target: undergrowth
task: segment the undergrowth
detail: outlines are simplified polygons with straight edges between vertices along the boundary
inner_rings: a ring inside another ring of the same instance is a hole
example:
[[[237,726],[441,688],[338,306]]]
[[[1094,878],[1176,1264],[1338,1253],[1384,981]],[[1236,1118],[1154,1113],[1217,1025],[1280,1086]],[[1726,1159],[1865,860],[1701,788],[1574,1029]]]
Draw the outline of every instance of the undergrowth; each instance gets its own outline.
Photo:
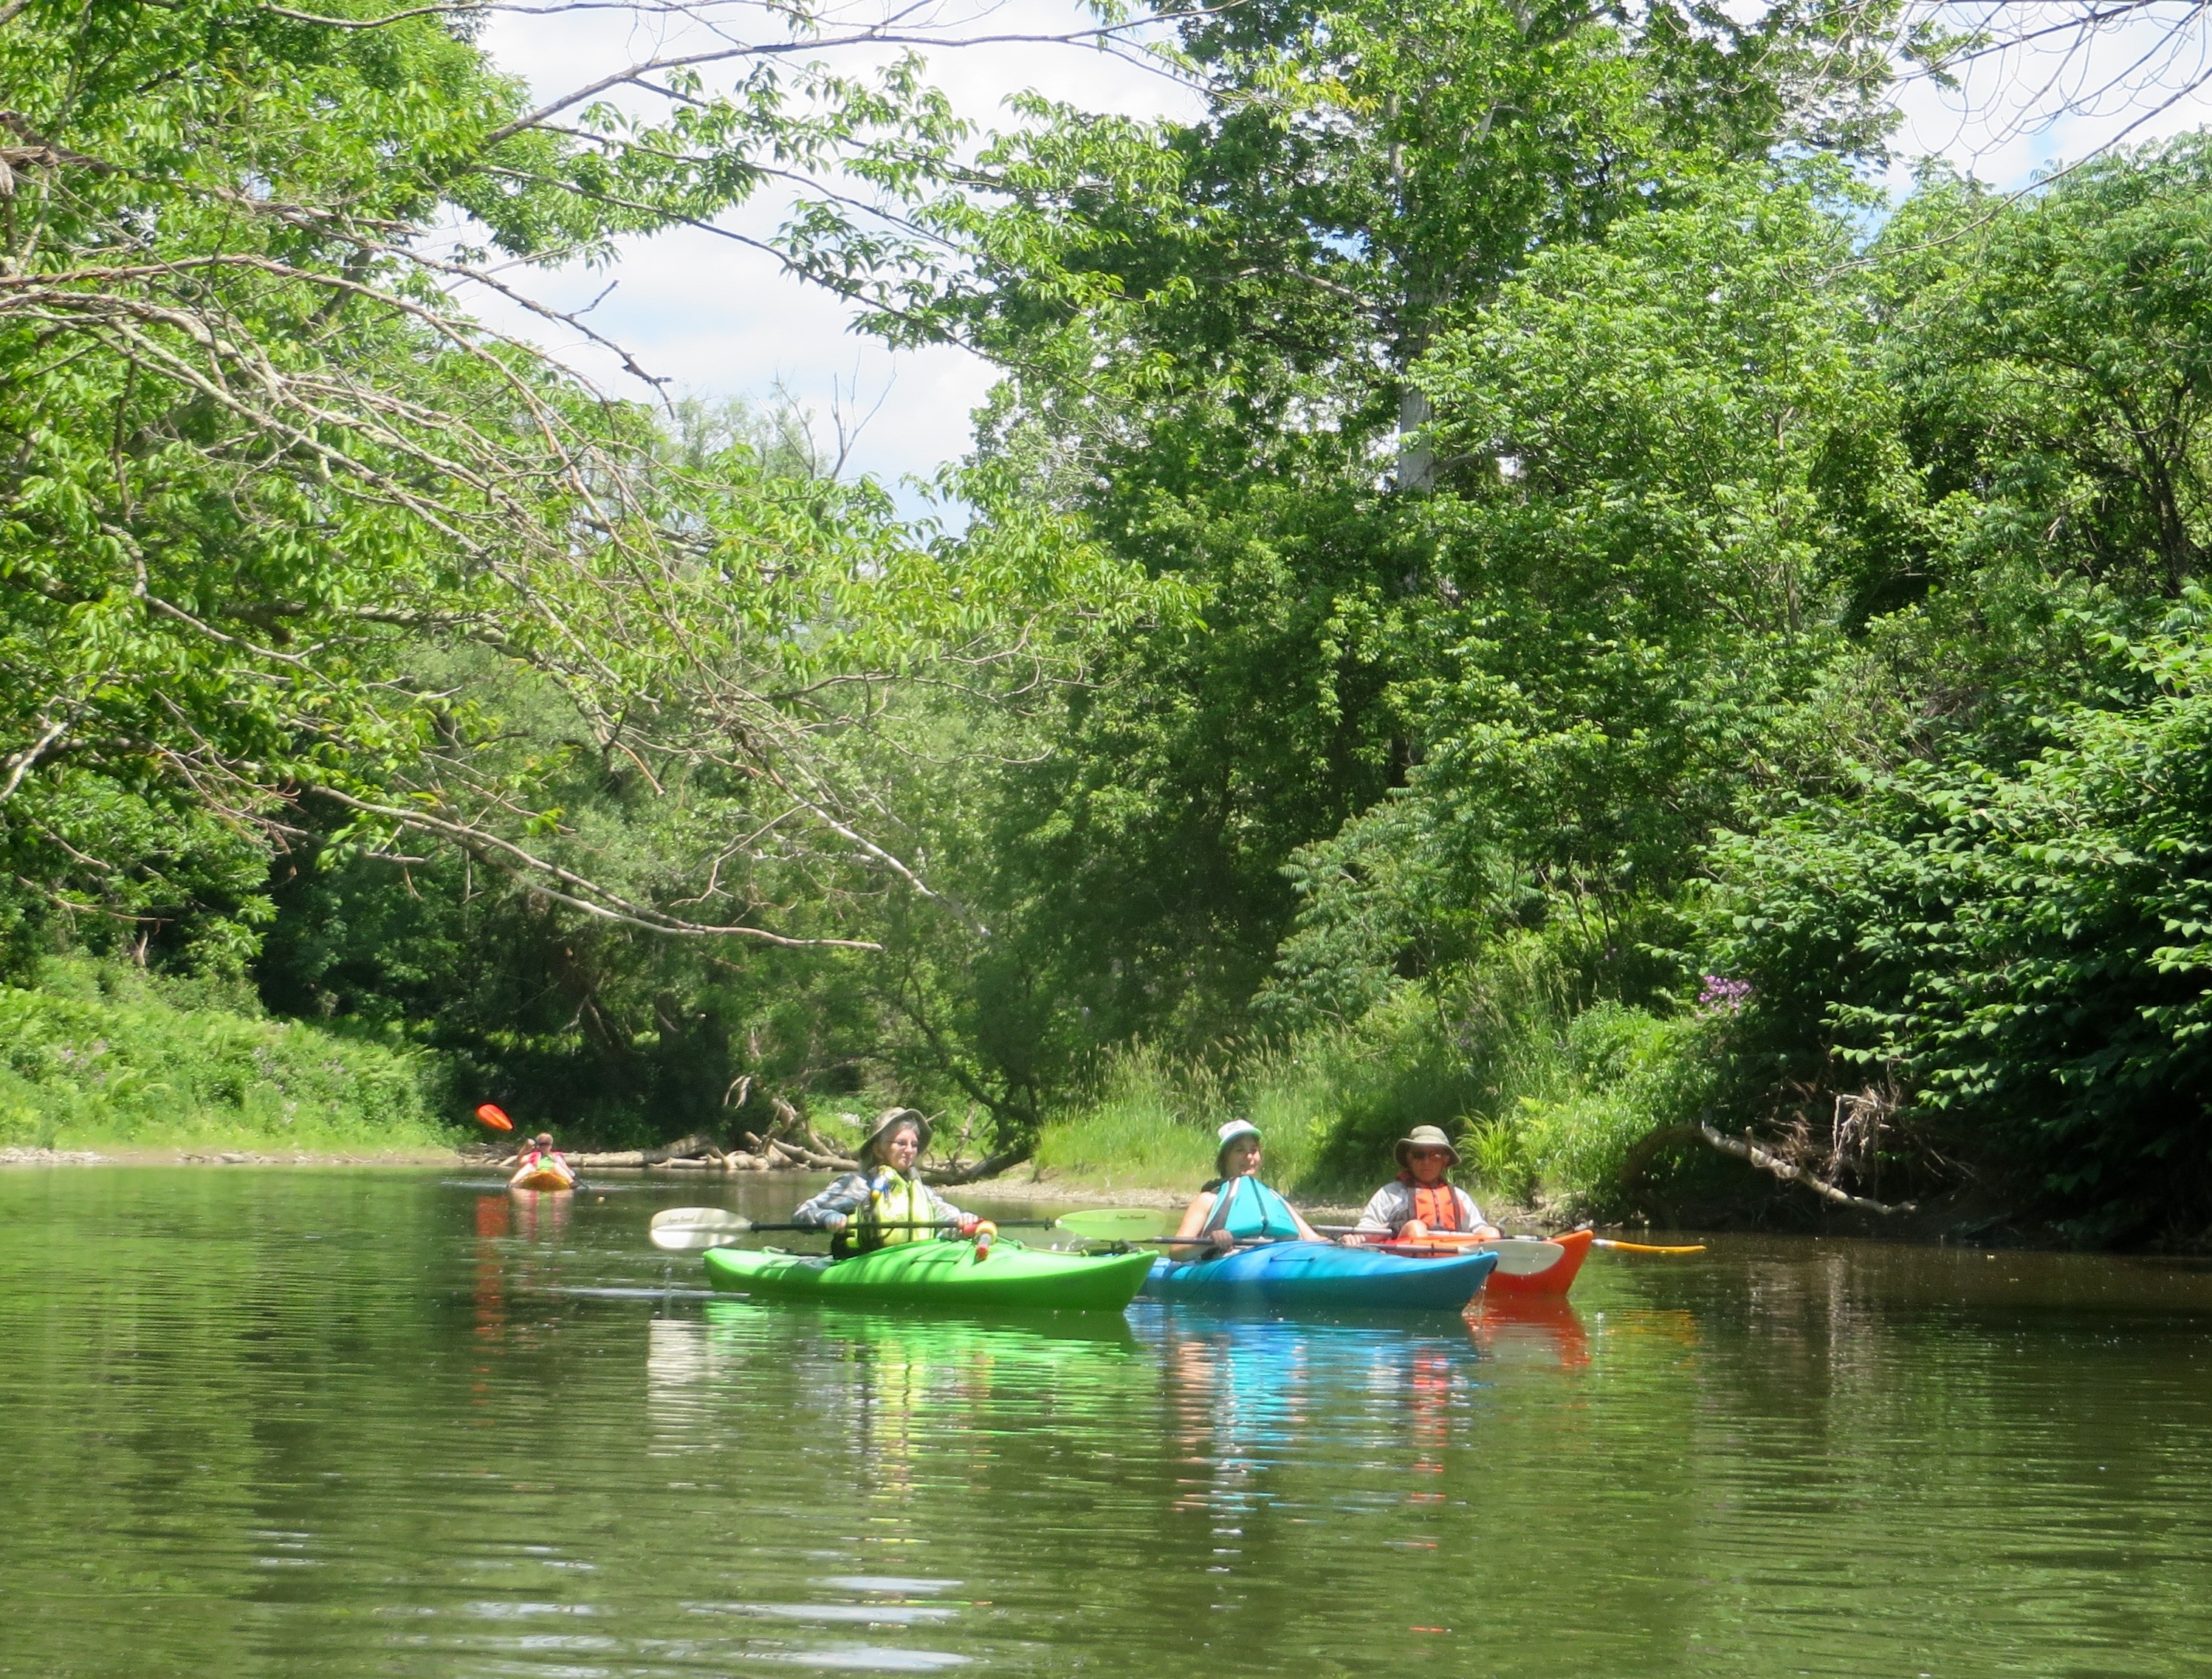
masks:
[[[455,1135],[438,1117],[448,1107],[439,1064],[421,1052],[264,1015],[248,991],[215,982],[163,980],[125,964],[70,958],[45,962],[30,988],[0,987],[0,1147],[200,1146],[410,1148],[451,1147]]]
[[[1507,947],[1467,984],[1447,995],[1406,984],[1352,1024],[1308,1032],[1286,1044],[1211,1061],[1177,1061],[1142,1044],[1113,1056],[1091,1095],[1046,1124],[1036,1157],[1042,1170],[1109,1187],[1193,1190],[1211,1174],[1216,1127],[1231,1116],[1250,1117],[1264,1133],[1266,1178],[1294,1195],[1341,1202],[1362,1198],[1395,1171],[1392,1146],[1416,1124],[1440,1125],[1462,1151],[1457,1179],[1485,1198],[1565,1217],[1616,1211],[1628,1190],[1621,1170],[1635,1141],[1655,1127],[1688,1116],[1706,1097],[1716,1064],[1708,1021],[1694,1014],[1664,1014],[1607,1000],[1575,1009],[1557,966],[1539,942]]]

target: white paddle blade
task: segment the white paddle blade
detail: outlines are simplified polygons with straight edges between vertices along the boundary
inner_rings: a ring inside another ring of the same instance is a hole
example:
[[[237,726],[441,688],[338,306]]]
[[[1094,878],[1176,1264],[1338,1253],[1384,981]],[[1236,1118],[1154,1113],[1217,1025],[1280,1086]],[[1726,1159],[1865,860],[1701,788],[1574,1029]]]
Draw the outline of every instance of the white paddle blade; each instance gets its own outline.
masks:
[[[1516,1276],[1535,1275],[1548,1270],[1564,1257],[1564,1250],[1559,1244],[1548,1241],[1504,1238],[1481,1244],[1483,1250],[1498,1255],[1496,1274]]]
[[[1054,1221],[1058,1228],[1090,1239],[1106,1241],[1139,1241],[1166,1234],[1172,1215],[1163,1210],[1137,1208],[1087,1209],[1063,1215]]]
[[[739,1232],[678,1227],[650,1231],[649,1238],[655,1247],[665,1251],[678,1253],[699,1253],[710,1248],[735,1244]]]
[[[654,1246],[672,1252],[698,1252],[714,1246],[727,1244],[752,1228],[752,1221],[724,1208],[671,1208],[654,1214],[650,1222],[649,1237]]]

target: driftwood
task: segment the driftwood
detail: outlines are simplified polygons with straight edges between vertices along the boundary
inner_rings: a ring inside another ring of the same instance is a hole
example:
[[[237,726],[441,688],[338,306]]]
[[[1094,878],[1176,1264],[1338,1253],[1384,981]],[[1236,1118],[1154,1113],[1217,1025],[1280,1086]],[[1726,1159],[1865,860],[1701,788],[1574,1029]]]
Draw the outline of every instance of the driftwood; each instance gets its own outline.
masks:
[[[817,1153],[813,1150],[775,1139],[769,1139],[766,1147],[793,1165],[812,1170],[848,1172],[860,1170],[859,1161],[843,1157]]]
[[[708,1137],[697,1134],[692,1134],[661,1147],[642,1151],[643,1164],[652,1165],[682,1159],[689,1159],[704,1156],[718,1160],[721,1158],[721,1151]]]
[[[939,1168],[923,1170],[921,1175],[925,1183],[937,1186],[954,1186],[973,1183],[997,1175],[1028,1159],[1032,1150],[1026,1145],[990,1154],[977,1161],[963,1165],[956,1162]]]
[[[1702,1119],[1694,1125],[1684,1124],[1659,1128],[1637,1141],[1623,1165],[1623,1180],[1632,1183],[1640,1177],[1660,1152],[1676,1141],[1694,1141],[1752,1165],[1783,1181],[1801,1184],[1830,1202],[1856,1211],[1888,1216],[1915,1211],[1915,1203],[1888,1204],[1852,1194],[1784,1159],[1753,1142],[1747,1131],[1741,1139],[1722,1133],[1709,1122]]]
[[[657,1148],[567,1155],[570,1164],[580,1170],[720,1171],[752,1172],[782,1170],[847,1172],[860,1170],[859,1161],[835,1152],[835,1147],[810,1127],[804,1144],[747,1131],[739,1135],[743,1147],[726,1153],[706,1136],[696,1134]],[[1027,1159],[1031,1151],[1025,1146],[992,1153],[975,1162],[959,1161],[959,1144],[967,1141],[963,1131],[950,1162],[921,1170],[922,1181],[936,1186],[968,1184],[995,1176]],[[495,1164],[510,1167],[519,1162],[519,1153]]]

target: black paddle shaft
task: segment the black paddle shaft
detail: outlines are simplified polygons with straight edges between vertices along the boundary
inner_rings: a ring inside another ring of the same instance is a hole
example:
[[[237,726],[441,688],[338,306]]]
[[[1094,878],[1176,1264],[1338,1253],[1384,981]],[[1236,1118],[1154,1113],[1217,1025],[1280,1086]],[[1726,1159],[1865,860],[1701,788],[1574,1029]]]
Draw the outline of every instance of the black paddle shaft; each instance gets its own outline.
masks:
[[[955,1232],[958,1226],[949,1222],[908,1222],[872,1224],[860,1223],[849,1219],[843,1230],[833,1232],[824,1226],[791,1222],[749,1224],[747,1232],[793,1232],[810,1231],[825,1234],[845,1234],[859,1229],[880,1231],[888,1230],[932,1230]],[[998,1229],[1018,1228],[1052,1228],[1055,1221],[1038,1220],[988,1220]]]

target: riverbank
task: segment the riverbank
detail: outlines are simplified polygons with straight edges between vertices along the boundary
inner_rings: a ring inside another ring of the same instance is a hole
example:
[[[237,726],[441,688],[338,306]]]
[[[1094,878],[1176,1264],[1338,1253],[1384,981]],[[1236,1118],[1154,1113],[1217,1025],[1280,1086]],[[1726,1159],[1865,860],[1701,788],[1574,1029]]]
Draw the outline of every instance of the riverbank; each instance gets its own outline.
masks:
[[[249,1165],[351,1166],[485,1166],[483,1156],[453,1149],[410,1148],[343,1151],[287,1151],[283,1153],[204,1147],[195,1149],[118,1147],[105,1149],[0,1147],[0,1167]]]
[[[0,987],[0,1149],[116,1159],[247,1153],[273,1157],[447,1156],[458,1138],[444,1117],[454,1109],[440,1061],[408,1045],[268,1016],[243,986],[155,976],[126,964],[56,959],[41,964],[34,985]]]

